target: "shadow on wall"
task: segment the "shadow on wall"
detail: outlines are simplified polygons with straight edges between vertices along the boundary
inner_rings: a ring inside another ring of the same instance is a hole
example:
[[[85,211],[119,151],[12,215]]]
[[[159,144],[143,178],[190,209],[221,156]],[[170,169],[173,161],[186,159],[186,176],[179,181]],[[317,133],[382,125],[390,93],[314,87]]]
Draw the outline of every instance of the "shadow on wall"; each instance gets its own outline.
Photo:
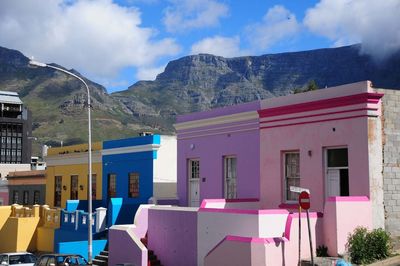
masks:
[[[133,224],[134,221],[134,217],[138,208],[139,208],[140,204],[127,204],[123,202],[123,198],[111,198],[110,201],[108,208],[108,213],[107,226],[110,227],[113,225],[124,224]]]

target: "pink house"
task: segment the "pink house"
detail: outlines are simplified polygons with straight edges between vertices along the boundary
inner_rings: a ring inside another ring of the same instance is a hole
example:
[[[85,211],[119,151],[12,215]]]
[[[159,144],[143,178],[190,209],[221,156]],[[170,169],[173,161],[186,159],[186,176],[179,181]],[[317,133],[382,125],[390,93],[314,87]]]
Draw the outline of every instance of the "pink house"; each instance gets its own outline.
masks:
[[[199,206],[203,199],[212,198],[240,199],[247,198],[259,198],[261,204],[260,208],[275,208],[296,209],[297,195],[289,191],[290,186],[297,186],[309,189],[311,194],[311,210],[323,213],[325,203],[330,196],[365,196],[370,199],[372,207],[373,227],[385,227],[385,214],[387,227],[392,233],[400,234],[400,228],[395,226],[400,203],[393,199],[395,193],[400,190],[400,182],[393,185],[393,179],[400,179],[400,175],[386,175],[398,171],[398,162],[390,163],[391,158],[388,153],[383,153],[392,140],[391,136],[400,131],[400,124],[391,125],[397,116],[390,116],[394,109],[393,99],[400,101],[395,91],[373,88],[369,80],[320,90],[274,98],[203,112],[179,116],[176,124],[178,144],[178,194],[181,206]],[[382,97],[388,93],[387,100],[382,108]],[[391,186],[384,184],[384,180],[390,182]]]

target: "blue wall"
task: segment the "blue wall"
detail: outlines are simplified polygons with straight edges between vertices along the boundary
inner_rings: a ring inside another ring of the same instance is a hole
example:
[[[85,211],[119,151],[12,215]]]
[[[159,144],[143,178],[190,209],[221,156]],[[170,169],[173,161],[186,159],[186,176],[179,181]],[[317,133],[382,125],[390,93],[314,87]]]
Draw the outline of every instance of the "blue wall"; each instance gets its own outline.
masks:
[[[102,159],[103,163],[103,186],[102,190],[103,196],[103,203],[109,210],[110,206],[108,204],[110,200],[108,197],[108,174],[116,174],[116,198],[122,198],[122,205],[114,224],[133,223],[134,216],[139,205],[142,204],[147,203],[149,198],[153,197],[153,160],[157,158],[157,151],[143,151],[141,152],[131,152],[109,155],[103,155]],[[152,144],[160,144],[160,135],[155,135],[153,136],[148,136],[103,142],[103,148],[104,150],[116,148],[131,147]],[[128,197],[129,185],[128,177],[131,172],[139,173],[139,197],[135,198]]]
[[[75,241],[71,242],[65,242],[57,243],[55,246],[55,251],[56,253],[65,254],[79,254],[83,256],[87,261],[88,259],[88,241]],[[103,251],[107,243],[107,240],[93,240],[92,245],[92,254],[93,260],[95,256],[99,255],[101,251]]]

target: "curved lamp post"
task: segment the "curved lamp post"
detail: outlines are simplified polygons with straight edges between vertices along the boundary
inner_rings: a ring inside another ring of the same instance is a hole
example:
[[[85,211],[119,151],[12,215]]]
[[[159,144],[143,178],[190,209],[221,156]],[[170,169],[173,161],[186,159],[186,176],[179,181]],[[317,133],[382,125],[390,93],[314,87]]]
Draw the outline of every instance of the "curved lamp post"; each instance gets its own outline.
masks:
[[[32,60],[30,60],[29,63],[30,65],[40,67],[46,67],[54,69],[65,73],[69,75],[74,77],[80,81],[85,85],[87,91],[88,103],[88,169],[89,173],[88,178],[88,233],[88,256],[89,264],[92,264],[92,223],[93,219],[92,214],[92,158],[91,123],[91,101],[89,88],[85,81],[80,77],[68,71],[61,68],[50,65]]]

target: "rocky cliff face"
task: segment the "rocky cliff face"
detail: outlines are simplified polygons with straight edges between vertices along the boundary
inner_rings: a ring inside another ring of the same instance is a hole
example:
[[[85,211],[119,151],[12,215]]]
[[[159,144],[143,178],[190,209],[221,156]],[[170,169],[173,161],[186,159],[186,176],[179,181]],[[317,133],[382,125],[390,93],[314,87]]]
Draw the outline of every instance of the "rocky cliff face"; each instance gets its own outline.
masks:
[[[377,87],[400,89],[400,53],[377,65],[368,55],[360,55],[358,45],[344,47],[289,53],[228,58],[204,54],[188,56],[170,62],[163,73],[159,74],[155,81],[140,81],[123,91],[109,95],[102,86],[87,80],[92,92],[94,140],[109,139],[135,135],[140,131],[149,130],[157,132],[174,133],[173,123],[176,115],[257,100],[291,93],[306,86],[313,79],[321,88],[334,86],[369,79]],[[17,91],[27,106],[32,110],[34,123],[34,134],[43,144],[63,140],[66,144],[86,141],[86,112],[83,111],[86,103],[86,91],[76,79],[46,68],[33,69],[28,66],[28,59],[19,52],[0,47],[0,90]]]
[[[169,63],[164,72],[158,75],[155,81],[143,82],[138,82],[125,91],[112,94],[112,96],[131,108],[134,114],[143,117],[154,116],[170,118],[178,114],[206,110],[216,107],[230,105],[292,93],[296,89],[304,88],[313,79],[322,88],[365,80],[371,80],[376,87],[391,88],[400,88],[400,53],[385,62],[375,63],[368,55],[360,55],[358,45],[344,47],[300,52],[232,58],[226,58],[205,54],[184,57]]]

